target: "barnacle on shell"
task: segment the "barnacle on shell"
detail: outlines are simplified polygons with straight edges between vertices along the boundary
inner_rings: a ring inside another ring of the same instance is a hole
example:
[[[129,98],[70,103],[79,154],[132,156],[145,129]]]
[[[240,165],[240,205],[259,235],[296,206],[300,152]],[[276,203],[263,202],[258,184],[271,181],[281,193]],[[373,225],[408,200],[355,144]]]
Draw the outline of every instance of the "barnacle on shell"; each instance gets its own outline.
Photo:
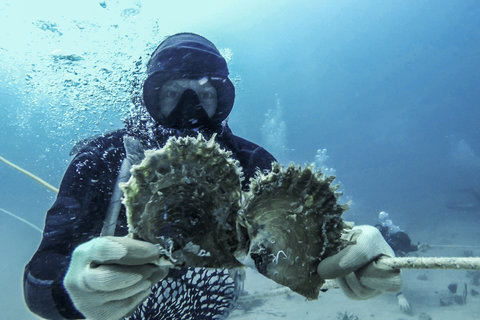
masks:
[[[316,270],[319,262],[323,259],[338,252],[344,244],[340,237],[344,226],[341,216],[346,207],[337,203],[339,194],[337,185],[330,185],[335,177],[322,175],[320,171],[314,171],[313,165],[303,169],[298,166],[291,165],[285,168],[274,162],[272,171],[266,174],[258,173],[256,177],[250,181],[250,190],[247,194],[239,215],[238,220],[240,230],[239,235],[243,235],[244,249],[236,252],[239,259],[252,258],[258,271],[278,283],[286,286],[310,299],[318,298],[319,290],[324,281],[318,275]]]
[[[235,231],[235,221],[240,202],[242,171],[237,161],[230,157],[231,152],[221,149],[212,136],[207,142],[201,134],[196,137],[171,137],[161,150],[145,150],[145,157],[139,165],[134,165],[131,170],[132,175],[129,181],[121,186],[125,196],[123,201],[126,207],[129,232],[133,237],[158,244],[164,252],[171,252],[171,258],[176,264],[201,267],[232,267],[241,265],[232,254],[237,248],[237,239]]]

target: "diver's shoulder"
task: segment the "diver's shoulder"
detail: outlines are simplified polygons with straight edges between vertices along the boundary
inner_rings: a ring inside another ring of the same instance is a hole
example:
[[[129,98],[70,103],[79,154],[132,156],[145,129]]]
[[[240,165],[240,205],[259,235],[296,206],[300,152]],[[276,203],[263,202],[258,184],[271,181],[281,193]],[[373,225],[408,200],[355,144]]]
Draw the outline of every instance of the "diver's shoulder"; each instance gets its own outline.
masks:
[[[106,149],[123,147],[123,137],[126,133],[126,129],[119,129],[110,131],[97,135],[92,136],[81,140],[75,143],[70,152],[70,155],[74,155],[91,150],[104,150]]]
[[[260,149],[266,151],[263,147],[256,143],[236,135],[232,133],[229,134],[231,134],[231,138],[235,143],[236,144],[238,149],[252,151]]]
[[[262,148],[263,150],[263,147],[258,144],[246,139],[236,135],[232,134],[233,138],[237,144],[241,149],[254,150],[258,148]]]
[[[231,143],[237,151],[244,152],[252,155],[256,155],[263,159],[269,163],[276,161],[275,157],[263,147],[256,143],[241,137],[234,134],[227,125],[224,130],[224,134],[229,135]]]
[[[222,128],[221,136],[226,137],[228,141],[229,140],[235,145],[237,149],[241,149],[254,150],[257,148],[261,148],[259,145],[246,139],[234,134],[228,124],[225,124]]]

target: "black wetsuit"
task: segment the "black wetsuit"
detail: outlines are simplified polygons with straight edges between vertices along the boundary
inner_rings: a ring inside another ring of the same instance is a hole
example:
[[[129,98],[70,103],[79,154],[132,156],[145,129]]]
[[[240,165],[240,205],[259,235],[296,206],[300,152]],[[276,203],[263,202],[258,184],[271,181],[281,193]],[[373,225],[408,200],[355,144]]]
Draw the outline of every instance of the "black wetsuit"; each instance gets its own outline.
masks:
[[[407,233],[403,231],[391,232],[388,227],[387,227],[378,224],[374,226],[379,230],[386,241],[394,251],[396,256],[402,257],[409,253],[409,252],[413,252],[418,250],[418,246],[411,243],[411,240]]]
[[[24,294],[27,306],[35,313],[48,319],[83,318],[82,314],[74,307],[63,285],[63,279],[68,268],[72,252],[77,246],[95,237],[99,236],[120,167],[125,155],[123,140],[126,130],[118,130],[92,140],[78,152],[64,175],[56,201],[47,214],[42,242],[31,260],[26,266],[24,276]],[[131,318],[137,319],[222,319],[229,313],[236,298],[236,284],[225,270],[190,269],[172,270],[167,278],[154,287],[150,296],[137,310]],[[230,150],[242,166],[245,178],[243,182],[244,188],[257,169],[269,170],[274,159],[267,151],[253,143],[232,134],[227,125],[216,129],[216,141],[224,148]],[[115,235],[122,236],[127,235],[127,228],[125,211],[122,207],[116,229]],[[155,141],[141,139],[148,147],[162,147],[169,135],[156,135]],[[214,132],[206,133],[207,137]]]

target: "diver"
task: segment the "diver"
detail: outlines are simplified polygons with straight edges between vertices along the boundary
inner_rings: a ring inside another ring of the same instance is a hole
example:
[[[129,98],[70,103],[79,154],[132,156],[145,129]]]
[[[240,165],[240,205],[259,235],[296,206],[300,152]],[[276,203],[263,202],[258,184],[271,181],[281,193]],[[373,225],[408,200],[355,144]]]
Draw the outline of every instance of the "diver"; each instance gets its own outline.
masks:
[[[40,316],[49,319],[203,319],[225,319],[235,305],[243,281],[241,273],[220,269],[190,268],[177,268],[167,265],[158,266],[159,250],[154,244],[126,237],[128,233],[125,210],[122,205],[112,236],[102,236],[102,230],[126,152],[123,142],[125,136],[133,136],[149,149],[161,148],[170,136],[196,136],[199,132],[208,138],[214,136],[221,147],[231,151],[233,157],[239,161],[244,173],[243,188],[257,170],[270,170],[274,157],[260,146],[234,135],[225,120],[233,107],[235,92],[225,60],[214,45],[204,37],[191,33],[180,33],[166,38],[154,51],[147,65],[147,77],[143,84],[143,101],[139,107],[147,110],[128,120],[124,128],[89,140],[80,147],[64,174],[56,200],[47,213],[42,240],[36,252],[24,269],[24,298],[30,310]],[[318,265],[318,274],[325,279],[336,279],[348,297],[356,299],[366,299],[388,291],[398,291],[401,281],[400,270],[385,268],[375,262],[380,255],[395,256],[393,251],[373,226],[358,226],[343,234],[349,245],[337,254],[325,259]]]
[[[394,251],[396,256],[402,257],[407,255],[408,253],[417,251],[420,246],[412,244],[411,240],[408,234],[395,224],[393,222],[389,217],[388,213],[382,210],[378,215],[379,223],[374,226],[379,230],[386,241]],[[407,299],[404,295],[402,291],[396,292],[397,302],[400,308],[404,313],[411,314],[412,310],[410,304]]]
[[[406,232],[402,230],[389,219],[389,215],[386,211],[381,211],[378,216],[379,224],[374,225],[380,231],[382,235],[390,246],[394,251],[396,255],[402,257],[408,254],[408,253],[417,251],[419,249],[418,245],[413,245],[409,236]]]

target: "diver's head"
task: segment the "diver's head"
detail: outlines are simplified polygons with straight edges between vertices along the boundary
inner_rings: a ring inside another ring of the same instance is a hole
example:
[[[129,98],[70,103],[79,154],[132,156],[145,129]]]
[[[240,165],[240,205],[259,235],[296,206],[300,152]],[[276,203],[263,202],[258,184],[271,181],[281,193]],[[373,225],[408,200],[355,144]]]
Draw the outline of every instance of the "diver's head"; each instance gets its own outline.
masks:
[[[166,127],[179,129],[188,128],[218,127],[228,115],[232,109],[235,95],[234,87],[228,77],[228,70],[226,62],[217,49],[210,41],[198,35],[191,33],[181,33],[169,37],[160,44],[152,55],[147,65],[147,72],[148,76],[143,87],[143,96],[147,110],[157,123]]]

